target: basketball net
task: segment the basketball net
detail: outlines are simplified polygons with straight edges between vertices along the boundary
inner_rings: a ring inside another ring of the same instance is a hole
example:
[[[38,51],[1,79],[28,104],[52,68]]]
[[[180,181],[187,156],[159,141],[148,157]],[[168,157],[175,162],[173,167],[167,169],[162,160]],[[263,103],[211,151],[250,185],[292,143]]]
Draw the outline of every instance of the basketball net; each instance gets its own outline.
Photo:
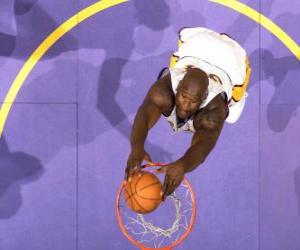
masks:
[[[196,206],[194,194],[190,184],[186,178],[185,178],[179,187],[170,195],[166,199],[156,210],[148,214],[141,214],[133,212],[126,206],[123,193],[124,183],[119,191],[117,199],[117,210],[116,208],[118,222],[122,232],[131,242],[143,250],[159,249],[162,250],[170,250],[182,242],[187,237],[191,230],[195,220]],[[162,166],[162,164],[157,165],[155,166]],[[159,179],[163,180],[163,176]]]

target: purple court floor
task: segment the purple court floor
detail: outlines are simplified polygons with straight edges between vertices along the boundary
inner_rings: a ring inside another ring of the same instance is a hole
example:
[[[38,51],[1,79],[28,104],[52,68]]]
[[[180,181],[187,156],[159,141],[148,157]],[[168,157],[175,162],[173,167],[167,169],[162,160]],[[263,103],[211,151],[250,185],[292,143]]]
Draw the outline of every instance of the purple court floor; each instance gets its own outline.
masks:
[[[0,250],[124,250],[135,249],[120,232],[115,216],[115,196],[124,176],[124,170],[129,151],[129,134],[136,111],[149,87],[155,80],[160,70],[168,64],[170,56],[177,46],[177,31],[184,26],[202,26],[228,34],[237,40],[248,52],[252,73],[246,107],[238,123],[225,125],[217,145],[204,164],[188,175],[196,194],[198,211],[194,229],[178,250],[296,250],[300,249],[300,88],[300,64],[296,57],[278,38],[254,21],[236,11],[220,4],[204,0],[131,0],[101,12],[81,23],[65,35],[43,56],[24,82],[8,116],[0,142]],[[0,2],[0,101],[3,108],[6,95],[16,76],[30,55],[53,30],[74,14],[97,1],[91,0],[13,0]],[[282,28],[299,45],[300,2],[296,0],[240,0],[260,12]],[[191,134],[174,135],[166,121],[161,119],[150,133],[145,147],[155,161],[169,162],[181,156],[190,142]]]

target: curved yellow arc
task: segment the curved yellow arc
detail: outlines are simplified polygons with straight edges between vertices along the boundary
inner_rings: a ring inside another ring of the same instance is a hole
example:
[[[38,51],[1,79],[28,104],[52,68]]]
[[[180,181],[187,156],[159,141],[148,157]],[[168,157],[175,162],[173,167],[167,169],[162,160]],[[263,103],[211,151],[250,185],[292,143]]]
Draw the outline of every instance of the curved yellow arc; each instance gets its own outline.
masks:
[[[276,24],[265,16],[248,6],[236,0],[209,0],[209,1],[221,4],[237,11],[252,19],[269,31],[281,41],[297,58],[299,61],[300,59],[300,48],[298,44],[282,29]]]
[[[83,21],[101,11],[127,1],[129,0],[102,0],[85,8],[70,18],[62,24],[47,37],[32,54],[27,60],[17,75],[10,88],[0,109],[0,138],[1,138],[6,121],[12,105],[19,91],[27,77],[43,55],[47,52],[49,48],[55,44],[59,39],[73,28]],[[255,10],[244,4],[236,0],[209,0],[209,1],[221,4],[237,11],[254,20],[268,30],[274,35],[300,60],[300,48],[296,42],[277,25],[269,19]]]
[[[44,54],[64,35],[80,23],[99,12],[124,2],[126,2],[129,0],[102,0],[91,5],[83,9],[74,15],[63,23],[50,34],[38,47],[31,55],[26,61],[14,80],[5,98],[4,102],[1,107],[0,112],[0,138],[1,138],[6,121],[11,108],[14,101],[18,93],[24,82],[32,70]]]

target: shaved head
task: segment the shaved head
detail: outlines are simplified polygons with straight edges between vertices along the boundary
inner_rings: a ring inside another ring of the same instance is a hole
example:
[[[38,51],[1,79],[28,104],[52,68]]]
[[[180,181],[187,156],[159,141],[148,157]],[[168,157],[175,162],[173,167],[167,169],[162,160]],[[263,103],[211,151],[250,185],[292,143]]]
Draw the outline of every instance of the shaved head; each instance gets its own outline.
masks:
[[[185,75],[179,84],[177,88],[177,92],[175,98],[175,102],[177,109],[177,116],[183,119],[191,115],[198,110],[202,102],[206,99],[208,92],[208,88],[209,80],[207,74],[202,69],[189,67]]]
[[[197,93],[200,92],[199,94],[206,92],[208,85],[209,82],[207,74],[202,70],[198,68],[193,68],[189,67],[185,75],[181,81],[179,85],[180,85],[179,88],[193,88]]]

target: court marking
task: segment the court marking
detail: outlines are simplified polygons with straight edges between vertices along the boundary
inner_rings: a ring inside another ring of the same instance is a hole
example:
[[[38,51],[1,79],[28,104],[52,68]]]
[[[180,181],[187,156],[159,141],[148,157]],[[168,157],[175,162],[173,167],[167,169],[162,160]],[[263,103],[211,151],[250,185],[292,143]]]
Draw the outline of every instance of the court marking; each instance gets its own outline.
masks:
[[[23,66],[17,75],[8,91],[0,110],[0,139],[1,139],[6,121],[9,113],[17,95],[24,82],[35,66],[46,52],[64,35],[80,23],[99,12],[114,6],[129,1],[127,0],[101,0],[85,8],[74,15],[62,24],[49,35],[37,48],[25,62]],[[208,1],[221,4],[230,8],[248,17],[256,22],[272,33],[276,37],[300,60],[300,48],[296,42],[276,24],[272,21],[257,11],[246,5],[236,0],[208,0]]]
[[[262,14],[250,7],[245,4],[240,2],[237,0],[208,0],[208,1],[220,4],[230,8],[248,17],[253,20],[259,24],[271,33],[276,37],[295,55],[298,60],[300,60],[300,46],[280,27],[271,20]]]
[[[1,139],[4,127],[9,113],[17,95],[24,82],[35,66],[39,61],[44,54],[63,36],[72,29],[82,22],[96,14],[104,10],[125,2],[128,2],[128,0],[102,0],[90,5],[78,12],[63,23],[58,27],[49,35],[43,41],[25,62],[21,69],[14,80],[7,93],[3,103],[0,110],[0,139]]]

